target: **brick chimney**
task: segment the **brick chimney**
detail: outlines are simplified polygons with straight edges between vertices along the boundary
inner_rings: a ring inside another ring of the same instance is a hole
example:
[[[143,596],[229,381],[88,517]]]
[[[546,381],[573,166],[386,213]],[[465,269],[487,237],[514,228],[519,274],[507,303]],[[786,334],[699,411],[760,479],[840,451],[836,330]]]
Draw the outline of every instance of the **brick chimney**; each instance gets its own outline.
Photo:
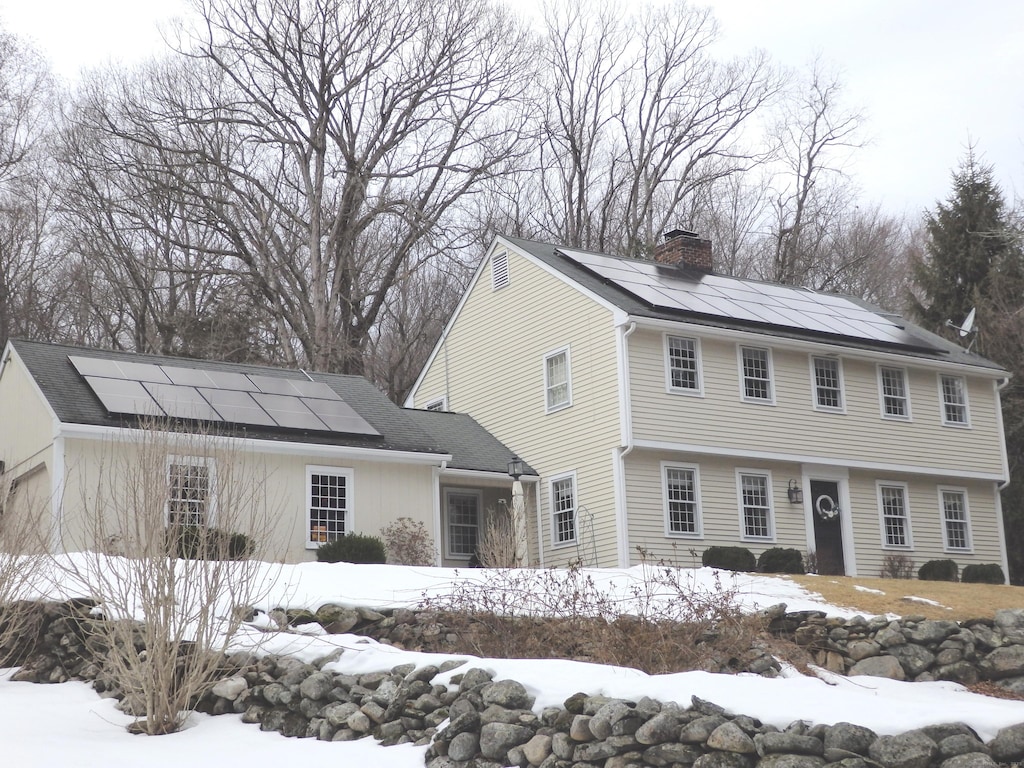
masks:
[[[708,272],[713,271],[712,254],[712,242],[698,237],[696,232],[678,229],[664,233],[664,242],[655,246],[654,255],[654,261],[665,264],[672,264]]]

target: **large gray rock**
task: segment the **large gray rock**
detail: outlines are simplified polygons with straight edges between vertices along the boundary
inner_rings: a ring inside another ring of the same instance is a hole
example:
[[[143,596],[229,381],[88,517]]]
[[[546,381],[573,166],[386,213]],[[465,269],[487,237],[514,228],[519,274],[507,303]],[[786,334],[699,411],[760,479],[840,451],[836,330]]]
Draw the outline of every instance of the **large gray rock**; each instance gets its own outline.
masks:
[[[906,680],[906,674],[899,660],[889,655],[866,658],[854,664],[848,672],[849,676],[873,676],[899,680]]]
[[[1024,723],[1005,727],[999,731],[994,739],[990,741],[988,745],[991,755],[997,762],[1004,763],[1018,761],[1024,758]]]
[[[506,758],[508,750],[513,747],[523,745],[533,737],[534,730],[526,726],[501,723],[490,723],[481,726],[479,750],[484,757],[501,761]]]
[[[966,685],[973,685],[979,681],[980,675],[976,666],[966,661],[958,661],[953,663],[940,666],[933,671],[937,680],[946,680],[960,683]]]
[[[303,698],[311,699],[317,701],[327,698],[334,686],[333,675],[322,671],[314,673],[301,682],[299,687],[300,693]]]
[[[452,759],[459,762],[471,760],[479,753],[480,739],[475,733],[465,732],[455,736],[450,743],[448,749],[448,756]]]
[[[717,727],[708,737],[706,744],[707,748],[720,751],[751,755],[757,752],[753,739],[731,720]]]
[[[936,743],[922,733],[913,731],[902,735],[880,737],[869,747],[868,756],[874,761],[880,763],[887,768],[927,768],[938,752]]]
[[[503,680],[483,686],[482,697],[485,704],[494,704],[509,709],[528,709],[532,707],[534,700],[528,693],[522,684],[514,680]]]
[[[1024,645],[1008,645],[997,648],[989,653],[978,665],[982,674],[991,679],[997,679],[1020,676],[1024,675]]]
[[[699,718],[688,723],[683,726],[678,737],[680,742],[685,743],[705,743],[713,731],[728,720],[722,715],[708,715]]]
[[[552,737],[544,734],[538,734],[533,737],[522,747],[524,755],[531,765],[539,766],[548,756],[552,754]]]
[[[760,733],[754,736],[754,741],[758,754],[763,755],[784,753],[798,755],[822,756],[824,747],[822,740],[810,736],[793,733],[771,732],[767,733]]]
[[[996,629],[1006,636],[1010,636],[1024,633],[1024,609],[1004,609],[995,611],[994,618],[994,622]]]
[[[755,762],[754,756],[731,752],[725,752],[715,751],[703,755],[693,762],[693,768],[752,768]]]
[[[595,739],[602,740],[610,737],[614,725],[634,713],[633,707],[621,700],[612,700],[603,705],[592,717],[590,723],[590,730]]]
[[[877,642],[869,640],[850,641],[847,647],[847,655],[855,662],[877,655],[880,651],[880,646]]]
[[[316,611],[315,618],[317,622],[323,626],[329,634],[340,634],[347,633],[359,623],[362,618],[356,610],[333,604],[325,604]]]
[[[947,759],[940,764],[940,768],[998,768],[998,764],[987,754],[976,752],[972,752],[958,755]]]
[[[875,636],[875,641],[880,645],[885,648],[901,645],[907,643],[906,638],[900,630],[890,625],[878,631]]]
[[[958,622],[944,620],[924,620],[908,633],[908,638],[912,643],[933,644],[940,643],[947,637],[960,629]]]
[[[657,766],[691,765],[704,753],[696,746],[673,743],[664,743],[649,747],[643,753],[642,758],[645,764]]]
[[[926,648],[920,645],[909,643],[891,648],[887,651],[899,661],[908,677],[912,678],[917,676],[928,669],[934,661],[935,655]],[[929,622],[921,622],[925,624]]]
[[[634,735],[638,743],[646,745],[654,745],[677,740],[680,732],[680,725],[677,717],[671,713],[663,712],[656,715],[640,726]]]
[[[826,728],[823,739],[825,751],[836,750],[857,755],[867,755],[870,746],[878,737],[874,731],[866,727],[845,722],[840,722]]]
[[[321,712],[321,716],[334,727],[340,727],[344,725],[349,717],[354,713],[359,710],[359,706],[354,702],[337,702],[325,706]]]
[[[248,684],[244,676],[235,676],[219,681],[212,689],[212,695],[232,701],[236,700],[244,691],[248,689]]]
[[[977,737],[966,734],[954,734],[946,737],[938,741],[939,757],[944,760],[955,756],[973,753],[979,753],[988,754],[989,750]]]
[[[758,768],[820,768],[825,765],[825,761],[822,757],[803,754],[769,754],[761,759],[758,764]]]

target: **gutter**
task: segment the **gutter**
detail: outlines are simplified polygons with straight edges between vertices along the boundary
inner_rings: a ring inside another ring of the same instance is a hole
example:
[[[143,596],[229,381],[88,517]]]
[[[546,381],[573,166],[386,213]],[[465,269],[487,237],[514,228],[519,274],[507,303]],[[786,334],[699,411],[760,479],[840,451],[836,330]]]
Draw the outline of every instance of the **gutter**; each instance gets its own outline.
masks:
[[[618,326],[617,346],[619,355],[620,431],[620,445],[613,450],[613,460],[616,538],[618,547],[618,566],[625,569],[629,564],[630,542],[629,543],[625,474],[625,458],[634,450],[631,411],[630,376],[628,345],[628,338],[637,328],[637,321],[629,321],[629,327],[624,326],[629,318],[625,318]]]

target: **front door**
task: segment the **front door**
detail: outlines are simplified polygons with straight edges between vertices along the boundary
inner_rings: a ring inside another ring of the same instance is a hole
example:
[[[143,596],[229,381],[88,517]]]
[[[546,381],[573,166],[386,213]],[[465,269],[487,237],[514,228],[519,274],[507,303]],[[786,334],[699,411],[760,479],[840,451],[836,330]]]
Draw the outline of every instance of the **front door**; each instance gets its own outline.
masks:
[[[845,575],[842,532],[842,515],[849,513],[845,510],[841,510],[839,505],[840,495],[838,481],[810,480],[811,508],[813,522],[817,572],[823,575]]]

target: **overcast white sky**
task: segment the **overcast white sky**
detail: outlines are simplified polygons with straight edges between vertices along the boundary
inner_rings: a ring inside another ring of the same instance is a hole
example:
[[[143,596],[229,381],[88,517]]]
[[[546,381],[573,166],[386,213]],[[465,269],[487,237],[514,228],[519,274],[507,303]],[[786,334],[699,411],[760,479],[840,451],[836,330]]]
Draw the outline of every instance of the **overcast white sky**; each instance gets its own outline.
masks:
[[[950,175],[971,139],[986,162],[993,164],[1008,200],[1018,188],[1024,194],[1024,63],[1024,2],[1015,0],[751,0],[709,0],[721,27],[723,49],[742,53],[761,46],[782,64],[799,68],[819,53],[841,73],[847,85],[847,104],[860,108],[867,118],[866,133],[872,143],[858,153],[849,169],[863,189],[866,201],[880,201],[891,211],[916,213],[948,196]],[[184,9],[184,0],[0,0],[0,21],[7,30],[35,41],[60,75],[73,80],[81,67],[95,66],[113,58],[133,62],[162,47],[156,24]]]

